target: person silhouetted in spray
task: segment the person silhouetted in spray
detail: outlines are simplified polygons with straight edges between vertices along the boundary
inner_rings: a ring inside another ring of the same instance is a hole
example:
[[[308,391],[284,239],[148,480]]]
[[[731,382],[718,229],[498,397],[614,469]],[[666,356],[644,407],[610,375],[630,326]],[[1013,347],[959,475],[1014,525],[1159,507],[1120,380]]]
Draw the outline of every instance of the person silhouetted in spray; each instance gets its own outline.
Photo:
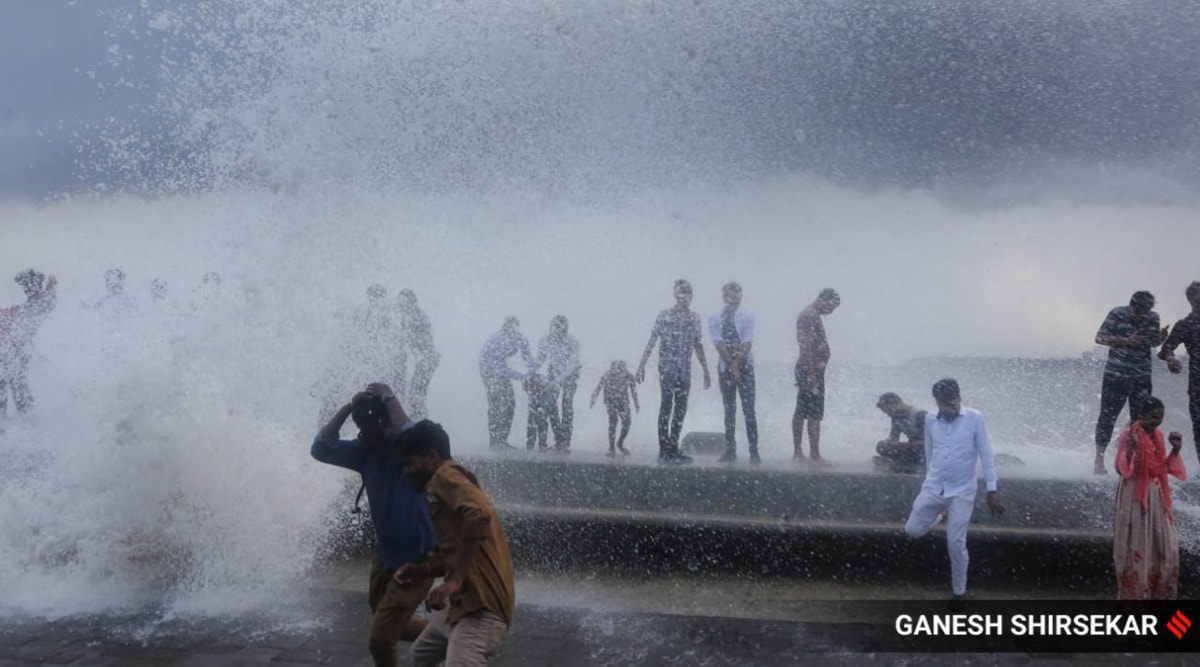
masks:
[[[658,423],[658,432],[660,452],[659,462],[665,464],[684,464],[692,462],[692,457],[682,454],[679,448],[682,425],[686,412],[691,383],[691,362],[693,350],[703,370],[703,386],[707,390],[711,383],[702,344],[702,327],[699,315],[690,310],[693,292],[690,282],[682,279],[676,281],[673,290],[676,306],[659,312],[636,374],[638,383],[644,381],[645,367],[656,343],[660,343],[658,368],[661,393],[661,402]]]
[[[7,395],[11,389],[14,405],[18,413],[26,413],[33,406],[33,397],[28,384],[28,372],[37,332],[57,303],[56,278],[52,275],[48,277],[32,268],[17,274],[13,280],[22,287],[26,296],[25,302],[0,311],[0,419],[7,414]]]
[[[591,397],[590,407],[594,407],[598,396],[603,390],[604,402],[608,414],[609,430],[608,428],[609,444],[608,456],[614,458],[618,449],[623,456],[630,454],[623,444],[631,426],[630,395],[635,409],[640,411],[636,389],[636,378],[628,370],[624,360],[613,361],[609,370],[602,377]],[[615,431],[620,420],[621,430],[618,438]]]
[[[429,384],[440,360],[440,356],[435,348],[430,320],[424,311],[418,304],[416,294],[411,289],[404,289],[399,292],[398,307],[401,342],[398,373],[399,377],[399,386],[406,387],[400,391],[414,419],[420,420],[426,417],[426,403]],[[406,379],[408,358],[410,354],[416,359],[411,378]]]
[[[495,450],[511,450],[516,448],[507,442],[515,412],[515,398],[512,381],[524,378],[527,372],[532,372],[537,366],[531,354],[528,341],[520,331],[518,318],[510,316],[505,319],[501,330],[488,339],[480,352],[479,369],[487,397],[488,407],[489,446]],[[514,370],[508,366],[507,359],[519,353],[526,364],[526,373]]]

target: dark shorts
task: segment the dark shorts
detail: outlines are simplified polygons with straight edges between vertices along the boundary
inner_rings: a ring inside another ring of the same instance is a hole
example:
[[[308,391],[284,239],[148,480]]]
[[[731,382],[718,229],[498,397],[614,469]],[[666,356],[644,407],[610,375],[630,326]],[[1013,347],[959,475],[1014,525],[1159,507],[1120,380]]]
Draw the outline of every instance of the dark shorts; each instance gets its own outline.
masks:
[[[619,402],[605,403],[607,413],[610,419],[615,419],[619,418],[627,421],[631,420],[631,414],[629,401]]]
[[[819,421],[823,419],[825,399],[825,381],[823,373],[818,375],[816,382],[815,391],[808,388],[808,371],[797,365],[796,372],[797,400],[794,417]]]

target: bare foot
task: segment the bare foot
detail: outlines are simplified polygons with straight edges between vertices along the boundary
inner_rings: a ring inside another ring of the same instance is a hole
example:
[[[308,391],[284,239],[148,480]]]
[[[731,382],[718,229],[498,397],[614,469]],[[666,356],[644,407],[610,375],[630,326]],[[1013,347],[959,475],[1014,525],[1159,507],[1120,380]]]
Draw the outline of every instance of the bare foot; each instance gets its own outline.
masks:
[[[609,458],[615,458],[616,452],[611,449],[606,452],[606,457]]]
[[[809,463],[809,459],[802,453],[796,452],[793,457],[793,465],[806,465]]]
[[[1103,455],[1097,455],[1095,459],[1094,466],[1094,475],[1107,475],[1107,471],[1105,467]]]
[[[830,468],[834,467],[834,464],[828,460],[824,458],[813,457],[810,461],[811,465],[816,468]]]
[[[622,456],[628,456],[630,455],[630,451],[626,448],[622,446],[620,450]]]

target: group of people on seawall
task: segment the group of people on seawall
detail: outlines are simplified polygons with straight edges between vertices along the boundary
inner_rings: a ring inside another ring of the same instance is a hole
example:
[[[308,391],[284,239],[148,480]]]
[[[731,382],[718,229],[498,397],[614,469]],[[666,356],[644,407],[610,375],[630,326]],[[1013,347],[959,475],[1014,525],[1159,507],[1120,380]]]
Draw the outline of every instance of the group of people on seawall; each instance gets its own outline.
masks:
[[[567,317],[559,315],[552,320],[549,334],[540,339],[535,357],[516,317],[507,317],[499,331],[487,340],[480,355],[479,368],[488,400],[489,447],[498,451],[518,449],[507,442],[516,409],[513,382],[519,380],[530,397],[526,449],[548,449],[547,433],[554,433],[556,451],[567,451],[571,443],[574,414],[573,404],[582,368],[578,339],[569,332]],[[690,308],[694,292],[690,281],[679,279],[673,286],[675,305],[658,313],[636,371],[631,373],[623,360],[613,360],[592,393],[591,406],[602,393],[609,420],[609,457],[629,454],[624,444],[631,422],[630,404],[638,410],[637,385],[645,381],[646,367],[656,347],[661,398],[658,419],[659,464],[676,465],[693,461],[679,448],[691,390],[693,353],[702,370],[704,390],[712,385],[703,343],[704,327],[698,314]],[[741,307],[742,287],[734,281],[722,287],[723,310],[707,319],[707,329],[717,354],[718,383],[724,406],[725,449],[719,460],[726,463],[737,461],[736,428],[737,402],[741,401],[751,463],[760,463],[756,409],[756,377],[752,351],[755,332],[755,316]],[[797,400],[793,419],[794,461],[827,466],[828,462],[820,455],[820,427],[825,405],[825,370],[831,354],[822,320],[840,305],[839,293],[827,287],[801,312],[795,325],[799,354],[795,369]],[[509,367],[508,360],[519,355],[526,366],[522,371]],[[803,453],[803,436],[809,436],[809,456]]]

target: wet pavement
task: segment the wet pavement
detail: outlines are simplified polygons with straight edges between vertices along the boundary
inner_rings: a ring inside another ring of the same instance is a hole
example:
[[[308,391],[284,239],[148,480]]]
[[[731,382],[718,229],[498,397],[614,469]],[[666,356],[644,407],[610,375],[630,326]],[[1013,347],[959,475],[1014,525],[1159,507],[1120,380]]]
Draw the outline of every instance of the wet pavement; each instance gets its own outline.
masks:
[[[941,599],[943,591],[899,585],[882,587],[782,580],[751,581],[709,578],[616,578],[600,573],[524,576],[518,583],[519,602],[516,619],[500,656],[493,664],[505,667],[576,665],[793,665],[799,663],[847,665],[900,665],[1131,664],[1196,665],[1196,657],[1185,654],[892,653],[849,651],[847,646],[862,647],[863,620],[838,613],[846,599]],[[55,620],[6,620],[0,631],[0,667],[44,665],[87,667],[170,665],[189,667],[285,666],[322,664],[367,667],[371,664],[364,645],[368,616],[363,589],[365,570],[361,564],[346,564],[324,573],[305,595],[310,622],[274,627],[246,618],[190,620],[135,615],[71,618]],[[1109,591],[1037,591],[1042,598],[1104,599]],[[973,594],[988,598],[1018,598],[1033,592],[984,590]]]

